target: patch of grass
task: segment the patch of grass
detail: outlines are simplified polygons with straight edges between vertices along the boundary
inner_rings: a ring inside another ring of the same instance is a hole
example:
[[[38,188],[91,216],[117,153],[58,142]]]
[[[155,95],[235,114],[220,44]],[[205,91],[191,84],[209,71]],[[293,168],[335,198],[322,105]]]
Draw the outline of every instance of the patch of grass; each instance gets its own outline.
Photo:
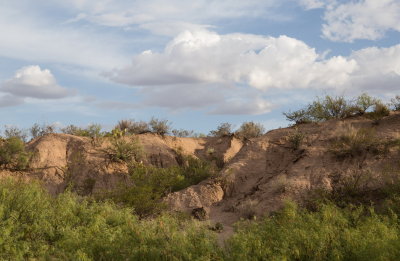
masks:
[[[332,140],[328,151],[335,155],[339,159],[351,158],[355,158],[367,154],[365,153],[379,154],[383,154],[386,150],[385,144],[376,137],[375,130],[371,128],[366,128],[356,129],[350,126],[347,126],[342,133]]]

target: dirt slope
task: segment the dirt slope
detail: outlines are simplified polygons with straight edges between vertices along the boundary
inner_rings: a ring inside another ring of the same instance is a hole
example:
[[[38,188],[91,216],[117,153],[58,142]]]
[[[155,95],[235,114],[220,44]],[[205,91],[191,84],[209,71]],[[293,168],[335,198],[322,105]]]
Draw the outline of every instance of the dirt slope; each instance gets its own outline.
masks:
[[[178,164],[177,160],[178,154],[182,153],[205,159],[213,159],[218,164],[224,163],[224,167],[218,177],[204,181],[199,184],[167,196],[165,200],[173,210],[190,212],[197,208],[203,208],[208,212],[211,222],[222,222],[229,233],[231,224],[242,218],[267,214],[280,208],[286,198],[290,198],[302,202],[310,189],[320,188],[333,189],[344,176],[361,172],[369,174],[368,186],[379,186],[388,178],[383,174],[389,166],[399,166],[400,160],[398,148],[389,149],[385,155],[369,153],[340,160],[328,151],[333,139],[339,135],[363,128],[373,129],[378,140],[387,141],[400,138],[400,113],[393,113],[378,122],[361,117],[343,120],[334,120],[323,123],[302,125],[295,127],[279,129],[271,131],[261,137],[242,142],[234,137],[214,138],[189,138],[163,137],[152,134],[139,135],[139,139],[146,152],[145,164],[150,164],[160,167],[165,167]],[[86,194],[115,188],[119,184],[129,182],[126,174],[127,166],[122,163],[111,162],[104,151],[109,145],[109,140],[104,140],[100,145],[90,139],[63,134],[52,134],[36,139],[28,144],[29,149],[35,152],[30,171],[17,173],[6,171],[0,172],[0,176],[15,176],[27,179],[40,179],[51,193],[61,193],[68,184],[73,184],[75,190],[82,194]],[[289,137],[298,131],[304,134],[304,141],[298,149],[294,149]]]
[[[304,133],[304,141],[300,149],[294,150],[288,138],[292,133],[296,132],[295,127],[274,130],[261,137],[246,142],[243,147],[225,167],[218,179],[205,181],[197,185],[169,195],[167,200],[173,209],[188,211],[194,208],[203,207],[209,211],[210,219],[215,222],[220,222],[229,227],[233,223],[241,218],[246,218],[254,215],[258,216],[267,214],[280,208],[284,200],[290,198],[301,202],[307,196],[310,189],[323,188],[330,190],[337,185],[341,175],[350,176],[361,171],[370,174],[368,186],[380,186],[385,180],[383,176],[387,166],[399,166],[400,160],[398,149],[390,149],[386,155],[378,155],[368,154],[342,160],[338,160],[328,149],[333,139],[342,133],[346,133],[350,129],[373,128],[378,140],[385,141],[400,138],[400,113],[394,113],[380,121],[378,125],[372,121],[361,117],[347,120],[334,120],[318,124],[307,124],[298,126],[298,131]]]

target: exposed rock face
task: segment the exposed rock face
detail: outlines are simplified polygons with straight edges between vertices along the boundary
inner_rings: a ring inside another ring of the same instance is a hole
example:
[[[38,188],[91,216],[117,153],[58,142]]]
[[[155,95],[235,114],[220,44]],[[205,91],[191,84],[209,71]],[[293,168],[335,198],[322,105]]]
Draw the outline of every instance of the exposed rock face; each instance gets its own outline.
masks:
[[[398,166],[400,171],[400,152],[398,148],[391,149],[384,155],[376,155],[372,153],[366,153],[362,155],[339,160],[328,150],[332,140],[340,134],[348,131],[349,127],[356,129],[373,128],[378,141],[387,141],[400,138],[400,113],[392,113],[391,115],[381,120],[378,125],[372,121],[361,117],[344,120],[334,120],[318,124],[307,124],[294,127],[274,130],[261,137],[248,141],[225,166],[217,179],[206,181],[178,192],[169,195],[166,199],[173,209],[186,211],[190,213],[193,209],[201,207],[210,209],[209,215],[211,220],[229,225],[241,218],[246,218],[267,214],[282,207],[284,200],[291,199],[301,202],[306,198],[310,189],[322,188],[329,190],[339,185],[339,180],[356,175],[368,175],[369,181],[364,184],[372,188],[381,186],[387,177],[384,170],[389,166]],[[288,137],[297,131],[304,133],[304,141],[298,149],[294,149]]]
[[[19,173],[4,171],[0,171],[0,176],[19,176],[42,181],[44,185],[53,195],[64,191],[67,186],[72,186],[74,190],[83,195],[114,189],[120,185],[130,183],[127,165],[122,162],[112,162],[107,155],[107,149],[110,145],[110,139],[104,139],[99,142],[85,137],[81,137],[65,134],[50,134],[31,141],[28,145],[28,149],[35,153],[30,164],[29,171]],[[145,152],[143,163],[159,167],[167,167],[178,165],[179,154],[181,153],[204,159],[222,162],[239,150],[240,142],[231,137],[217,138],[180,138],[150,134],[145,134],[134,137],[124,137],[130,139],[138,138]],[[235,148],[230,147],[233,141]]]

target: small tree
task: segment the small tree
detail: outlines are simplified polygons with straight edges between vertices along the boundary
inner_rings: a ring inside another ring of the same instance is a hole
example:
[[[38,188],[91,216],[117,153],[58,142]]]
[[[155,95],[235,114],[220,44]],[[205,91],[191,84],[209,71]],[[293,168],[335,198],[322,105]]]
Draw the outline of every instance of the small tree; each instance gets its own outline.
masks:
[[[232,135],[232,125],[229,123],[222,123],[216,128],[218,129],[210,131],[210,136],[217,137],[222,137]]]
[[[244,122],[240,127],[235,133],[238,137],[248,139],[258,137],[264,134],[265,133],[265,129],[260,123],[248,122]]]

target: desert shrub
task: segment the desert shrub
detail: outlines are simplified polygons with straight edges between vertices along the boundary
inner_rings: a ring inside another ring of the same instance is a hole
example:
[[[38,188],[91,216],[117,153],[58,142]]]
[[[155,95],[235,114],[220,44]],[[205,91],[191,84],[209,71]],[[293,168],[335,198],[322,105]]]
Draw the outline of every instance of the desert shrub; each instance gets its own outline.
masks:
[[[260,222],[242,222],[237,227],[237,231],[228,242],[228,248],[226,252],[226,260],[395,260],[400,254],[400,246],[398,242],[399,230],[397,216],[393,215],[383,216],[376,214],[373,209],[360,207],[339,208],[331,204],[320,205],[317,211],[311,212],[300,208],[291,203],[272,217],[266,217]]]
[[[4,136],[6,139],[10,138],[14,138],[14,137],[18,138],[23,141],[26,142],[27,138],[27,134],[26,131],[23,130],[18,128],[19,127],[11,126],[5,126],[4,132]]]
[[[228,136],[232,135],[232,125],[229,123],[221,123],[217,128],[216,130],[212,130],[209,135],[215,137],[221,137]]]
[[[294,122],[297,124],[313,122],[321,122],[333,119],[342,119],[357,115],[361,115],[365,114],[370,115],[382,115],[386,113],[384,108],[382,107],[383,103],[378,99],[371,97],[365,93],[352,100],[347,100],[342,96],[326,96],[323,98],[317,98],[317,100],[309,104],[304,108],[293,112],[283,113],[288,121]],[[375,108],[372,112],[368,112],[371,108]]]
[[[395,96],[397,97],[391,99],[391,105],[394,111],[400,111],[400,95]]]
[[[208,229],[207,225],[188,219],[166,214],[150,220],[140,220],[132,214],[131,209],[118,207],[110,202],[94,202],[79,198],[68,192],[52,197],[48,194],[37,184],[27,184],[20,182],[2,180],[0,184],[0,232],[1,236],[0,245],[0,260],[7,260],[170,260],[220,260],[221,250],[218,246],[213,232]]]
[[[319,98],[315,101],[309,106],[308,110],[312,116],[315,121],[323,121],[333,119],[342,119],[351,116],[349,110],[351,106],[347,100],[342,96],[338,96],[334,97],[330,96],[326,96],[322,99]]]
[[[136,137],[132,138],[116,137],[111,138],[111,144],[105,151],[111,161],[118,162],[124,162],[128,163],[141,161],[145,156],[143,147],[138,138]]]
[[[293,132],[288,136],[288,140],[290,144],[292,149],[294,150],[298,150],[302,144],[305,137],[305,135],[304,133],[300,131],[296,128],[294,132]]]
[[[308,110],[304,109],[302,109],[292,112],[291,111],[283,113],[287,120],[290,121],[295,122],[295,124],[300,124],[309,123],[313,121],[313,120]]]
[[[198,183],[203,180],[210,177],[215,173],[215,169],[207,162],[190,157],[185,157],[185,163],[181,166],[173,166],[166,168],[160,168],[152,166],[146,166],[142,164],[131,164],[129,167],[129,172],[133,185],[122,186],[105,196],[112,198],[116,202],[132,207],[137,215],[144,217],[153,216],[159,214],[165,207],[161,199],[169,193],[177,191]]]
[[[65,127],[60,129],[61,132],[65,134],[66,134],[74,135],[79,136],[77,135],[80,131],[82,129],[76,126],[71,124],[72,125],[69,125]]]
[[[102,126],[99,124],[91,124],[86,128],[81,128],[74,125],[69,125],[66,127],[61,129],[61,132],[67,134],[78,136],[94,138],[99,138],[104,136],[102,132]]]
[[[335,155],[338,159],[353,158],[358,157],[366,154],[367,153],[378,154],[385,153],[386,149],[385,143],[379,141],[376,136],[374,129],[370,128],[366,128],[356,129],[350,126],[346,127],[342,133],[332,140],[330,146],[328,150]]]
[[[265,133],[265,129],[260,123],[248,122],[244,122],[234,134],[240,138],[248,139],[258,137],[264,134]]]
[[[169,124],[168,120],[160,120],[153,117],[149,122],[149,126],[150,126],[152,132],[160,135],[164,135],[169,133],[171,128],[170,123]]]
[[[364,114],[379,101],[376,99],[372,97],[365,93],[364,93],[357,97],[355,104],[355,107],[358,113],[358,114],[362,115]]]
[[[177,137],[192,137],[194,135],[194,131],[192,129],[191,131],[182,129],[174,129],[173,131],[172,129],[172,134]]]
[[[379,101],[377,101],[374,106],[374,108],[372,112],[368,112],[366,115],[368,118],[373,120],[377,121],[390,114],[390,110],[387,105],[386,105]]]
[[[131,129],[134,123],[133,120],[120,120],[115,127],[115,129],[118,129],[122,131],[126,131],[130,129],[130,127]]]
[[[50,134],[55,132],[55,126],[53,125],[44,124],[40,125],[37,123],[35,123],[29,130],[30,133],[32,138],[34,139],[45,135]]]
[[[142,134],[146,133],[151,132],[149,124],[147,122],[141,121],[135,122],[135,120],[132,124],[132,125],[128,130],[129,133],[132,134]]]
[[[0,147],[0,166],[11,169],[18,170],[22,170],[27,168],[30,159],[33,154],[25,150],[25,144],[20,138],[16,137],[11,137],[1,142]]]

